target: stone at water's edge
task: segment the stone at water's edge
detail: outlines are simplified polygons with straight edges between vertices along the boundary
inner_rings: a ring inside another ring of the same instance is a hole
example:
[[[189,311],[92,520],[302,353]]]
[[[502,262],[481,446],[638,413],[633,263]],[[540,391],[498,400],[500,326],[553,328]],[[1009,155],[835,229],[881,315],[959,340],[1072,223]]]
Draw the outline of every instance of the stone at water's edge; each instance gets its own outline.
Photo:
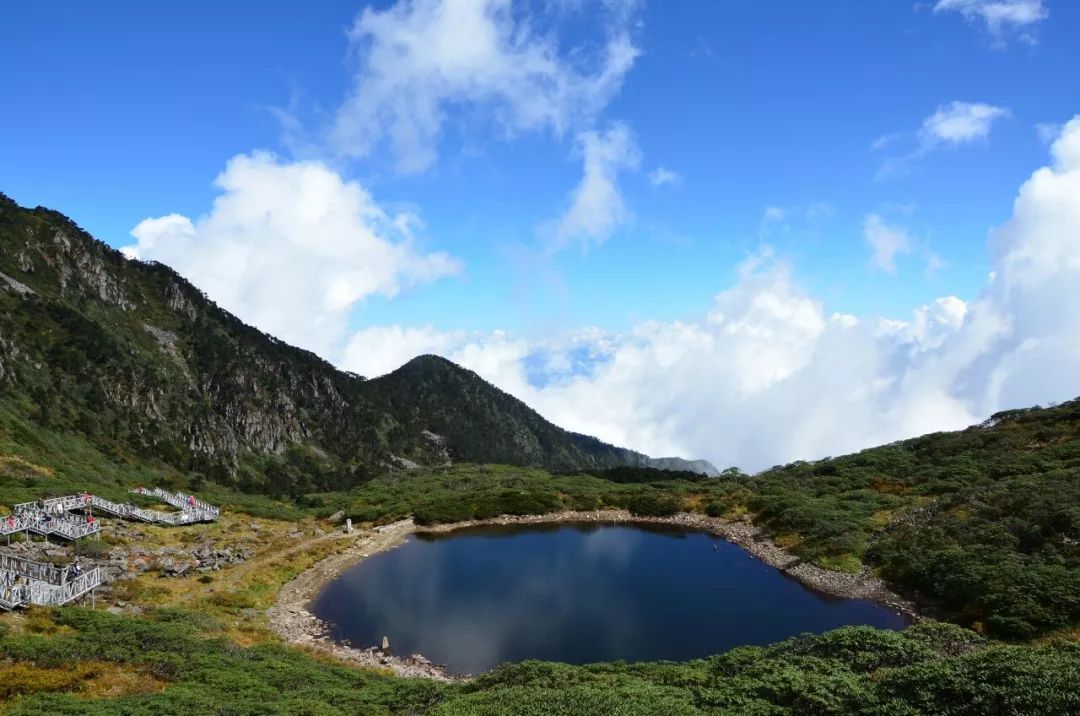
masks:
[[[390,654],[390,644],[389,640],[387,636],[383,636],[381,645],[381,649],[384,654]]]

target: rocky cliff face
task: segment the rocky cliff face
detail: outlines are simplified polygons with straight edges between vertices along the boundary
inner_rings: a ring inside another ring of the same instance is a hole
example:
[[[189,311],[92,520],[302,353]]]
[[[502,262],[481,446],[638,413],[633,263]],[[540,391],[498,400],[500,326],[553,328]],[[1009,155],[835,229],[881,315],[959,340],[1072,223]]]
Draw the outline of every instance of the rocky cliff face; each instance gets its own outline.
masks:
[[[287,345],[242,323],[166,266],[132,261],[88,235],[60,213],[44,209],[23,209],[0,194],[0,401],[25,412],[30,419],[52,430],[78,432],[104,450],[161,460],[181,470],[194,470],[221,481],[272,480],[283,491],[343,487],[387,465],[444,463],[447,459],[541,466],[559,470],[649,464],[646,456],[557,428],[519,401],[448,361],[430,356],[418,358],[392,374],[371,381],[338,370],[315,355]]]

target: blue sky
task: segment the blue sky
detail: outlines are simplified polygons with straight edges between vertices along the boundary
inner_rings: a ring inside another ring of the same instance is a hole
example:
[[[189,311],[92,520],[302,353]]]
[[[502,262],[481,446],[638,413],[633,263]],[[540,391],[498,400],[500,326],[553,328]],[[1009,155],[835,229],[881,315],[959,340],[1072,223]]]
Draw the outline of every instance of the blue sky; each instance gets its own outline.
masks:
[[[979,24],[908,2],[653,3],[645,8],[635,31],[642,55],[602,117],[630,122],[644,156],[641,170],[626,177],[623,188],[635,219],[597,249],[565,252],[551,267],[564,289],[539,288],[523,300],[515,289],[514,249],[534,243],[536,225],[553,215],[578,177],[571,138],[539,133],[513,139],[461,137],[465,126],[451,122],[437,166],[420,176],[396,177],[384,156],[345,167],[386,201],[414,204],[426,223],[425,241],[463,258],[464,277],[369,307],[371,321],[431,321],[448,328],[531,330],[551,321],[619,328],[646,317],[669,319],[691,314],[732,279],[732,267],[757,246],[765,207],[828,203],[835,213],[815,226],[800,222],[765,237],[796,260],[800,274],[832,308],[855,313],[898,313],[945,290],[970,298],[986,277],[985,232],[1005,217],[1014,188],[1046,152],[1033,127],[1038,123],[1063,122],[1080,103],[1070,68],[1080,67],[1080,6],[1048,2],[1052,19],[1039,24],[1037,45],[1008,37],[1003,48]],[[340,102],[349,80],[346,31],[362,7],[355,2],[315,3],[140,3],[16,3],[7,11],[11,27],[21,27],[0,48],[9,76],[0,130],[6,139],[0,186],[22,203],[56,206],[113,246],[131,242],[127,232],[144,218],[175,212],[194,217],[206,211],[215,193],[211,183],[228,157],[260,147],[284,153],[279,122],[269,109],[296,103],[307,122]],[[936,107],[953,99],[1008,107],[1012,116],[995,124],[989,141],[928,156],[902,176],[874,181],[881,155],[870,150],[871,141],[892,132],[914,130]],[[918,269],[884,279],[868,266],[861,226],[864,214],[895,204],[913,210],[903,221],[949,264],[928,281]],[[651,188],[646,175],[660,165],[683,176],[679,186]],[[594,33],[589,12],[562,20],[569,33]],[[463,141],[477,145],[463,156]]]
[[[146,218],[177,214],[193,220],[200,248],[217,236],[200,224],[225,192],[213,183],[232,157],[272,151],[277,167],[310,161],[367,192],[387,216],[416,216],[406,236],[379,225],[413,253],[393,259],[373,290],[354,289],[343,313],[328,317],[357,332],[374,326],[421,327],[443,336],[417,346],[464,356],[461,336],[507,336],[530,343],[527,374],[534,376],[538,343],[577,343],[582,328],[625,337],[650,321],[673,325],[703,321],[718,294],[744,283],[748,260],[775,263],[823,312],[909,321],[914,310],[944,296],[976,301],[995,267],[987,232],[1009,221],[1019,186],[1049,158],[1049,142],[1080,107],[1080,4],[1058,0],[831,1],[679,2],[540,0],[531,4],[475,0],[509,39],[479,72],[450,67],[461,48],[413,47],[407,59],[422,70],[404,80],[378,61],[378,47],[445,20],[450,0],[290,3],[15,2],[4,9],[9,30],[0,49],[5,75],[0,189],[23,204],[55,207],[116,248],[137,243],[129,233]],[[375,115],[371,102],[411,100],[424,92],[434,95],[437,129],[410,158],[391,142],[395,130],[416,129],[407,115]],[[140,257],[167,260],[244,318],[260,324],[260,311],[216,291],[199,267],[219,254],[172,253],[160,248],[167,237],[139,248]],[[597,201],[582,208],[586,229],[568,228],[576,191],[585,183],[584,154],[589,132],[606,149]],[[332,355],[347,335],[313,338],[267,318],[262,327]],[[515,53],[554,64],[525,77],[525,90],[505,78]],[[631,53],[607,88],[597,89],[617,46]],[[545,88],[566,80],[570,100],[547,112]],[[315,296],[332,280],[320,274],[309,278]],[[470,26],[449,29],[467,48]],[[446,73],[443,83],[426,80],[430,68]],[[587,429],[589,421],[572,416],[562,420]],[[402,169],[425,149],[431,156]],[[656,185],[661,168],[671,180]]]

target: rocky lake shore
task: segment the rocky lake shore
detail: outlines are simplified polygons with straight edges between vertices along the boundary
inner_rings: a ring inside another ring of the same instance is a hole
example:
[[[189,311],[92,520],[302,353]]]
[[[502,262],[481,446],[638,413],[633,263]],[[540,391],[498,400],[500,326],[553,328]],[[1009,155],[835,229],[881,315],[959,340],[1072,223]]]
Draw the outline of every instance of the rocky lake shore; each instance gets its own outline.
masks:
[[[402,544],[410,535],[419,533],[444,534],[471,527],[563,523],[671,525],[710,534],[741,547],[756,558],[813,589],[833,597],[870,600],[889,607],[915,620],[920,617],[912,604],[893,592],[866,568],[855,574],[832,571],[804,562],[777,545],[749,522],[682,513],[668,517],[636,516],[625,510],[601,510],[585,512],[567,511],[537,515],[515,516],[506,515],[490,519],[424,526],[417,525],[409,519],[368,530],[359,530],[346,548],[333,554],[299,575],[282,589],[275,604],[267,613],[270,629],[286,641],[367,667],[387,669],[400,676],[429,678],[446,681],[468,678],[452,674],[420,655],[396,655],[378,646],[359,647],[333,641],[328,634],[328,627],[308,610],[308,605],[323,588],[346,569],[374,555]]]

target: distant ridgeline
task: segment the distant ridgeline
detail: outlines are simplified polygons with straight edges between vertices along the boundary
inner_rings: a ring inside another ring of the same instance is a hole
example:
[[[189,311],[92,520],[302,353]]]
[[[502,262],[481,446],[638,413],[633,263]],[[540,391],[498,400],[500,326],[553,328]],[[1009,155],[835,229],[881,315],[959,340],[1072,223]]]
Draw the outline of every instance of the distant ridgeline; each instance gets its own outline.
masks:
[[[339,370],[310,352],[295,348],[242,323],[165,265],[132,261],[93,238],[55,210],[22,208],[0,193],[0,426],[8,435],[40,440],[39,431],[76,436],[107,454],[156,462],[246,490],[287,495],[350,487],[363,482],[384,466],[396,464],[442,464],[449,460],[535,466],[556,470],[598,469],[622,465],[651,465],[647,456],[558,428],[516,399],[455,364],[435,356],[418,357],[391,374],[372,380]],[[709,464],[664,460],[662,466],[715,472]]]

